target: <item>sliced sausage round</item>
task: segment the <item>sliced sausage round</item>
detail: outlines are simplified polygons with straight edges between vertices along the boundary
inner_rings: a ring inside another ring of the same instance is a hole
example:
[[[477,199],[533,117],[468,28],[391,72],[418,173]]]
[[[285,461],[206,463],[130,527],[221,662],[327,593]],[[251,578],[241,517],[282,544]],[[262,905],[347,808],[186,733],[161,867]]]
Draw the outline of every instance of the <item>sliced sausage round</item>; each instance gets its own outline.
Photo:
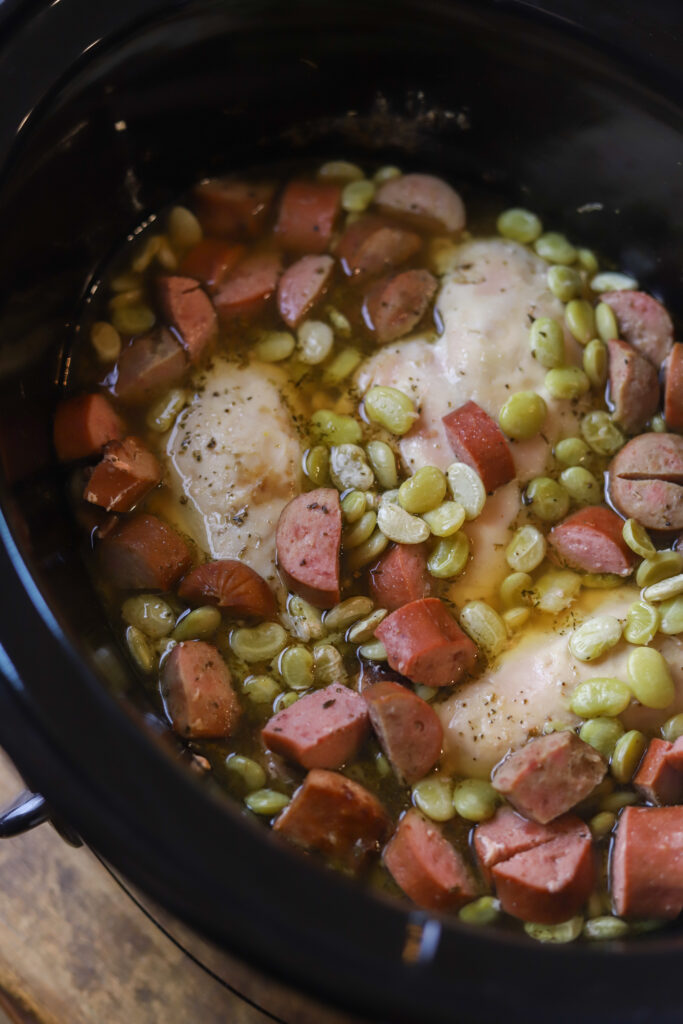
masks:
[[[288,267],[280,278],[277,291],[278,308],[281,316],[289,327],[294,328],[301,322],[320,300],[328,288],[334,265],[333,257],[326,255],[307,255]]]
[[[423,317],[437,289],[437,281],[429,271],[422,269],[406,270],[386,280],[378,282],[366,295],[363,307],[363,314],[367,325],[381,344],[396,340],[411,331]]]
[[[429,596],[431,589],[431,579],[427,570],[427,550],[424,544],[411,545],[398,543],[369,570],[369,588],[377,606],[392,611],[411,602]]]
[[[673,324],[667,311],[657,300],[643,292],[625,290],[601,294],[600,299],[612,308],[618,322],[619,336],[634,347],[658,369],[673,347]]]
[[[168,590],[189,570],[191,563],[190,551],[181,537],[170,527],[157,517],[146,513],[140,513],[123,520],[117,528],[102,539],[97,549],[102,572],[112,585],[121,589],[138,589]]]
[[[683,343],[675,343],[667,361],[666,370],[664,416],[667,427],[670,431],[683,432]]]
[[[364,215],[347,227],[340,240],[336,252],[345,273],[356,281],[362,281],[369,277],[377,276],[395,269],[418,252],[423,244],[419,235],[389,222],[385,219],[372,215]]]
[[[266,581],[254,570],[243,562],[230,559],[220,559],[197,566],[183,578],[178,588],[178,594],[181,599],[197,605],[211,604],[230,611],[233,615],[266,619],[274,618],[277,610],[274,596]]]
[[[515,468],[508,443],[499,426],[478,404],[471,400],[442,418],[448,442],[457,460],[471,467],[481,478],[488,494],[515,478]]]
[[[194,189],[195,208],[198,218],[206,234],[236,238],[253,238],[263,230],[270,210],[274,193],[274,187],[271,183],[247,182],[234,179],[214,179],[202,183]]]
[[[456,910],[477,896],[477,886],[469,867],[460,853],[448,842],[434,823],[426,820],[417,810],[411,809],[402,818],[396,831],[384,850],[383,859],[386,867],[399,887],[420,907],[430,910]]]
[[[492,873],[497,895],[505,912],[524,921],[546,924],[562,923],[577,914],[586,902],[596,882],[596,870],[590,830],[585,823],[580,831],[571,832],[513,856],[493,868]]]
[[[307,775],[302,785],[295,793],[291,802],[278,817],[272,828],[297,845],[317,851],[335,863],[352,870],[362,867],[370,854],[376,852],[390,831],[391,821],[379,801],[364,787],[338,773],[322,769],[312,769]]]
[[[683,801],[683,774],[674,762],[669,759],[674,744],[654,737],[649,744],[647,750],[633,779],[633,786],[647,801],[659,805],[678,804]]]
[[[337,683],[302,697],[292,705],[275,714],[262,729],[262,738],[268,748],[307,769],[319,768],[338,769],[355,755],[369,732],[368,710],[362,696]]]
[[[136,437],[128,437],[121,441],[111,441],[105,447],[102,461],[95,466],[91,475],[86,484],[83,497],[87,501],[113,512],[130,512],[141,499],[161,482],[162,474],[161,466],[155,456]]]
[[[326,251],[329,247],[336,220],[341,208],[341,189],[339,185],[327,182],[294,180],[288,184],[282,196],[275,231],[277,237],[285,249],[292,252],[321,254]]]
[[[533,739],[520,749],[508,755],[495,770],[492,777],[492,785],[522,814],[541,824],[546,824],[569,810],[590,794],[605,776],[607,765],[600,753],[569,729]]]
[[[277,563],[288,587],[316,607],[324,609],[333,607],[340,599],[339,558],[342,524],[340,501],[337,489],[321,488],[298,496],[286,505],[279,518],[276,534]]]
[[[220,319],[229,323],[234,320],[242,318],[249,319],[261,312],[276,289],[281,270],[281,261],[279,255],[266,250],[249,256],[237,265],[216,295],[214,301]]]
[[[473,642],[461,629],[443,602],[435,598],[426,598],[404,605],[385,618],[375,630],[375,636],[385,645],[389,666],[414,682],[436,687],[445,686],[458,681],[465,672],[471,671],[476,661],[477,649]]]
[[[410,690],[396,682],[382,681],[369,688],[364,694],[372,726],[381,747],[399,780],[406,785],[410,785],[422,778],[432,769],[439,759],[443,741],[443,730],[440,719],[432,707]]]
[[[674,919],[683,911],[683,805],[668,807],[626,807],[620,815],[610,862],[611,876],[611,891],[616,914],[625,918]]]
[[[233,689],[230,671],[218,651],[213,645],[200,641],[190,641],[176,645],[164,661],[160,676],[160,688],[165,709],[175,731],[184,738],[201,739],[216,739],[229,737],[235,730],[241,716],[239,701]]]
[[[202,283],[212,294],[216,293],[232,271],[244,256],[245,248],[242,244],[232,244],[216,238],[204,238],[185,254],[179,268],[180,272],[185,276],[196,279]]]
[[[622,536],[623,520],[613,511],[603,506],[589,506],[576,511],[549,532],[548,541],[563,563],[573,568],[592,573],[609,573],[627,577],[633,570],[635,560],[633,552],[627,546]]]
[[[143,404],[151,398],[178,383],[182,378],[188,366],[187,357],[183,348],[169,330],[163,328],[148,335],[136,339],[122,351],[117,364],[117,375],[115,387],[116,396],[123,402],[133,404]]]
[[[658,374],[652,363],[632,346],[620,340],[615,339],[607,342],[609,353],[609,375],[610,399],[614,406],[614,420],[629,434],[639,433],[658,409],[660,393]]]
[[[381,212],[393,215],[411,224],[429,231],[453,233],[463,230],[466,221],[464,204],[458,193],[442,179],[428,174],[412,173],[393,178],[381,185],[375,196],[375,203]]]
[[[571,832],[582,832],[586,824],[575,815],[565,814],[546,824],[541,824],[527,819],[508,806],[502,806],[496,812],[494,817],[476,826],[474,831],[473,844],[482,873],[488,882],[492,882],[492,870],[496,865],[509,859],[517,854],[541,845]]]
[[[157,286],[159,300],[163,314],[169,326],[174,329],[187,351],[189,360],[193,364],[197,363],[206,349],[217,335],[217,320],[215,310],[209,298],[194,278],[175,276],[160,277]]]
[[[633,438],[616,454],[609,467],[609,492],[611,501],[622,515],[634,518],[648,529],[661,530],[683,530],[683,437],[676,434],[646,433]]]
[[[122,439],[124,431],[123,423],[104,395],[96,393],[81,395],[61,401],[57,407],[54,420],[53,433],[54,444],[59,461],[70,461],[90,457],[100,453],[108,442]]]

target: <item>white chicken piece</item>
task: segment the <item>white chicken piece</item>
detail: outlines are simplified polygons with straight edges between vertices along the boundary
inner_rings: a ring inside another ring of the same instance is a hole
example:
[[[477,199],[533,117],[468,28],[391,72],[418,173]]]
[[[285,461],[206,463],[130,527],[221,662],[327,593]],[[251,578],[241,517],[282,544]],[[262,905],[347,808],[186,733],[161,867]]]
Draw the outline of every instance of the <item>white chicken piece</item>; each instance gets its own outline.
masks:
[[[357,383],[362,394],[375,384],[393,386],[410,396],[421,413],[415,427],[399,441],[402,456],[410,471],[429,464],[445,470],[454,460],[441,418],[470,400],[477,402],[496,422],[501,407],[514,392],[534,390],[547,402],[548,414],[541,434],[528,441],[510,443],[518,480],[521,484],[544,472],[552,446],[560,438],[578,433],[578,420],[590,403],[553,400],[544,385],[547,370],[532,356],[528,332],[533,319],[546,316],[563,319],[563,304],[551,294],[547,284],[548,264],[517,243],[501,239],[471,241],[455,247],[435,305],[444,329],[436,343],[419,337],[387,345],[359,368]],[[454,583],[450,597],[457,602],[488,595],[506,573],[500,547],[509,542],[510,528],[520,511],[519,483],[511,482],[489,498],[483,514],[464,529],[472,542],[472,558],[466,572]],[[576,341],[565,331],[566,363],[574,365],[581,362],[581,351]]]
[[[540,734],[547,723],[577,725],[580,721],[569,709],[570,694],[581,681],[594,677],[615,677],[627,681],[626,662],[632,647],[622,639],[617,646],[595,661],[583,662],[573,657],[568,648],[568,642],[574,627],[594,614],[611,614],[624,621],[630,603],[639,599],[639,591],[627,585],[610,592],[586,591],[570,613],[556,619],[550,615],[537,614],[533,626],[519,633],[490,669],[474,680],[459,687],[454,695],[435,707],[444,725],[443,767],[449,773],[487,779],[493,767],[511,750],[522,746],[531,736]],[[683,711],[683,640],[658,634],[652,645],[661,651],[668,663],[676,689],[675,701],[665,711],[648,709],[634,702],[620,717],[626,727],[656,732],[663,717]]]
[[[190,405],[179,417],[168,438],[166,449],[167,479],[174,496],[173,517],[177,525],[194,539],[199,548],[215,558],[234,558],[243,561],[271,582],[278,582],[275,570],[275,530],[281,510],[301,489],[301,449],[292,414],[292,389],[282,369],[261,363],[241,364],[218,358],[194,382],[196,392]]]

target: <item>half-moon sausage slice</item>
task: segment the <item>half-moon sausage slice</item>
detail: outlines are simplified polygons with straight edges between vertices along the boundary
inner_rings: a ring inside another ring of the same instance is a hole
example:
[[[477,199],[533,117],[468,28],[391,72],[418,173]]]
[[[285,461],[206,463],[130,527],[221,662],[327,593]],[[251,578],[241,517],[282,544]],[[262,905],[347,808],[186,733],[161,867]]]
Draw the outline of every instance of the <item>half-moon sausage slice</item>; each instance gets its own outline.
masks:
[[[256,253],[246,258],[236,266],[213,300],[220,319],[228,323],[239,318],[249,319],[261,312],[276,289],[281,270],[280,255],[268,251]]]
[[[161,466],[153,454],[136,437],[129,437],[121,441],[111,441],[106,445],[101,462],[96,465],[86,484],[83,497],[87,501],[113,512],[129,512],[148,493],[160,483],[162,476]]]
[[[611,501],[622,515],[634,518],[648,529],[661,530],[683,530],[683,437],[676,434],[646,433],[631,439],[612,460],[609,469],[609,490]]]
[[[550,531],[548,541],[562,561],[573,568],[592,573],[609,573],[627,577],[633,570],[635,556],[625,543],[622,535],[623,521],[615,512],[603,506],[588,506],[572,514]]]
[[[385,645],[389,666],[414,682],[436,687],[445,686],[458,681],[464,673],[473,669],[477,655],[477,649],[473,642],[461,629],[443,602],[435,598],[426,598],[404,605],[385,618],[375,630],[375,636]]]
[[[673,744],[658,738],[652,738],[633,780],[633,786],[649,802],[659,805],[679,804],[683,799],[683,774],[669,756],[673,748]]]
[[[321,254],[328,249],[341,203],[341,189],[339,185],[327,182],[315,182],[296,180],[289,183],[285,189],[281,199],[278,219],[275,228],[275,234],[285,249],[292,252]]]
[[[566,730],[533,739],[520,749],[508,755],[496,769],[492,777],[492,785],[522,814],[541,824],[546,824],[569,810],[591,793],[604,777],[607,767],[605,760],[596,750],[571,731]]]
[[[220,559],[195,567],[181,582],[178,589],[179,598],[193,604],[212,604],[230,611],[233,615],[266,619],[274,618],[277,609],[274,596],[265,580],[249,566],[237,560],[227,559]]]
[[[334,265],[333,257],[324,254],[304,256],[285,270],[278,284],[277,298],[280,315],[289,327],[295,328],[322,298],[329,284]]]
[[[667,427],[670,431],[683,431],[683,343],[675,343],[666,365],[665,401],[664,408],[664,416]]]
[[[658,369],[673,347],[673,324],[667,311],[655,298],[640,291],[623,290],[601,294],[600,299],[611,307],[617,319],[620,337],[630,344],[644,356]]]
[[[609,353],[609,372],[610,398],[614,406],[614,419],[629,435],[640,432],[657,410],[660,392],[658,374],[652,363],[629,344],[617,339],[607,341]]]
[[[313,769],[307,775],[302,785],[295,793],[291,802],[278,817],[273,826],[274,830],[281,833],[292,842],[305,848],[316,850],[333,861],[353,870],[362,867],[370,854],[377,851],[390,832],[391,822],[380,802],[364,787],[338,773],[322,769]]]
[[[382,212],[393,215],[417,227],[451,234],[462,230],[465,225],[465,207],[459,194],[440,178],[426,174],[414,173],[394,178],[381,185],[375,196],[376,205]]]
[[[234,731],[240,719],[241,711],[238,699],[233,689],[230,672],[217,649],[213,645],[200,641],[189,641],[175,646],[165,660],[161,671],[160,688],[166,712],[176,732],[186,738],[201,739],[229,737]]]
[[[683,805],[669,807],[626,807],[620,815],[610,863],[611,869],[611,890],[616,914],[625,918],[652,918],[673,919],[683,911]]]
[[[187,351],[190,362],[194,364],[198,362],[207,347],[217,336],[217,322],[216,313],[209,297],[194,278],[175,276],[169,276],[158,279],[158,290],[159,300],[164,316],[168,323],[176,332]]]
[[[396,268],[416,254],[422,246],[422,239],[415,233],[374,215],[364,215],[347,227],[339,242],[336,252],[345,273],[356,281],[362,281],[369,277],[384,274]]]
[[[396,340],[411,331],[423,317],[437,289],[437,281],[429,271],[422,269],[405,270],[395,276],[377,283],[366,295],[363,310],[365,321],[380,343],[384,343]]]
[[[133,404],[143,404],[156,395],[178,383],[184,375],[188,365],[187,356],[182,346],[169,330],[163,328],[143,337],[137,338],[127,347],[122,350],[117,366],[117,377],[115,387],[116,396],[123,402]]]
[[[369,589],[378,607],[385,608],[391,611],[411,602],[429,596],[431,589],[430,577],[427,571],[427,550],[424,544],[395,544],[369,571]]]
[[[382,749],[401,783],[410,785],[422,778],[433,768],[440,756],[443,739],[443,730],[440,719],[432,707],[415,693],[398,683],[390,681],[381,681],[368,688],[364,694],[372,726]]]
[[[488,494],[515,478],[515,468],[509,446],[498,424],[476,403],[470,400],[444,417],[443,422],[447,438],[456,459],[470,466],[481,478]]]
[[[265,225],[274,193],[274,186],[269,183],[248,182],[232,179],[214,179],[199,184],[194,191],[196,213],[205,232],[209,235],[226,236],[230,238],[252,238],[259,234]]]
[[[76,396],[59,402],[55,415],[53,433],[55,447],[59,461],[70,461],[90,457],[100,453],[108,442],[122,439],[124,430],[123,423],[104,395],[95,393]]]
[[[582,832],[585,828],[585,823],[575,815],[566,814],[544,825],[527,819],[508,806],[502,806],[496,812],[494,817],[476,826],[473,841],[475,852],[483,874],[487,881],[491,882],[493,868],[498,864],[510,859],[517,854],[536,847],[571,832]]]
[[[211,293],[216,293],[232,271],[244,256],[245,248],[242,244],[232,244],[216,238],[204,238],[186,253],[180,265],[180,270],[183,275],[199,280]]]
[[[276,544],[278,565],[289,588],[318,608],[327,609],[338,603],[340,598],[339,562],[342,522],[339,494],[335,488],[321,488],[298,496],[286,505],[279,518],[276,534]]]
[[[426,820],[418,811],[411,809],[404,815],[383,854],[384,863],[397,884],[418,906],[430,910],[456,910],[477,896],[477,886],[470,870],[461,854],[448,842],[434,823]]]
[[[339,684],[332,685],[304,696],[292,705],[276,713],[262,729],[262,737],[268,748],[308,769],[318,768],[339,769],[355,755],[369,731],[368,710],[362,696]]]
[[[122,589],[140,589],[169,590],[191,566],[190,551],[181,537],[170,527],[157,517],[146,513],[139,513],[122,521],[116,529],[103,538],[97,549],[103,573],[115,587]]]

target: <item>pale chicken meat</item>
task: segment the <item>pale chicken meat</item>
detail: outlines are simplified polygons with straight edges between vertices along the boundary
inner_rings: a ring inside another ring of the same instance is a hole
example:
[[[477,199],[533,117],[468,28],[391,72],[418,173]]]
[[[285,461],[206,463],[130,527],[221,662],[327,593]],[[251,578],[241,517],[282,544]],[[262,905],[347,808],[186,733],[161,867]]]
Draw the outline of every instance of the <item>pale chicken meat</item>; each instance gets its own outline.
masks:
[[[271,582],[277,582],[275,567],[275,530],[281,510],[301,489],[301,444],[294,424],[295,398],[283,370],[259,362],[246,365],[218,358],[195,382],[196,391],[190,406],[179,417],[166,442],[167,479],[176,500],[172,504],[174,521],[211,557],[240,559]]]
[[[516,635],[494,664],[476,679],[459,687],[453,696],[436,706],[444,728],[443,768],[451,774],[488,778],[492,769],[512,749],[517,749],[548,726],[577,725],[581,722],[569,709],[571,694],[578,683],[593,677],[615,677],[627,681],[627,657],[633,648],[622,639],[617,646],[595,661],[583,662],[573,657],[567,646],[574,626],[595,614],[611,614],[623,621],[631,603],[640,597],[637,588],[626,586],[610,592],[588,591],[569,613],[557,618],[537,612],[532,626]],[[676,689],[675,701],[666,710],[667,716],[683,710],[683,640],[658,634],[652,644],[666,657]],[[656,733],[663,713],[633,703],[620,717],[626,729],[635,728]]]

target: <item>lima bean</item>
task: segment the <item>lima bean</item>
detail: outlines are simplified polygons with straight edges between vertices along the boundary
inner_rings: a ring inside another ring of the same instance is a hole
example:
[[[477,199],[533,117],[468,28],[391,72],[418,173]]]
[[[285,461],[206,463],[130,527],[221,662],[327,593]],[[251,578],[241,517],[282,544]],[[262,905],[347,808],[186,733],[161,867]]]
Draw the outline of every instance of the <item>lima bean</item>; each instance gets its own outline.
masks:
[[[675,694],[675,687],[666,661],[661,653],[653,648],[641,646],[634,649],[629,655],[627,662],[627,674],[632,693],[640,703],[649,708],[662,709],[668,707],[673,701]]]
[[[608,677],[597,677],[583,681],[574,689],[570,702],[570,708],[577,716],[582,718],[615,717],[621,714],[626,708],[630,702],[632,695],[628,685],[619,679]]]
[[[428,558],[427,567],[432,576],[443,579],[452,579],[463,571],[469,558],[470,544],[467,535],[463,533],[458,533],[451,537],[442,538],[436,545]]]
[[[401,436],[410,430],[417,416],[413,401],[400,390],[386,386],[374,386],[366,394],[364,400],[365,413],[370,421],[383,427],[391,433]]]

